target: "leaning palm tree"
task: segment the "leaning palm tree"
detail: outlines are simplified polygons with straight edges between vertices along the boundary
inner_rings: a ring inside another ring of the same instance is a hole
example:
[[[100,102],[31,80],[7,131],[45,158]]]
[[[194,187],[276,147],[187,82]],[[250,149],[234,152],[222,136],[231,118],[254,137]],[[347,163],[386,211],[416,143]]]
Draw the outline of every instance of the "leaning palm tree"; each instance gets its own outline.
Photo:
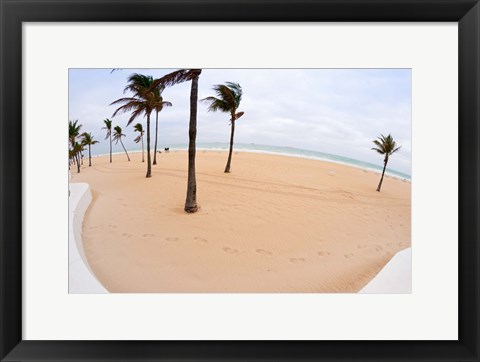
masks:
[[[379,138],[372,142],[377,146],[371,149],[383,155],[384,155],[384,165],[381,178],[376,191],[380,192],[381,186],[383,181],[384,175],[388,161],[390,156],[401,148],[401,146],[397,147],[396,143],[393,138],[390,134],[386,137],[381,134]]]
[[[147,178],[151,177],[151,166],[150,143],[150,115],[154,108],[154,89],[157,87],[152,87],[153,77],[140,74],[132,74],[128,79],[129,82],[123,92],[129,91],[133,93],[133,97],[127,97],[121,98],[111,103],[111,105],[115,105],[122,104],[119,108],[115,110],[112,117],[116,116],[118,113],[122,113],[132,111],[131,116],[127,123],[127,126],[131,124],[137,117],[143,114],[147,117],[146,134],[147,132],[147,171],[146,176]]]
[[[156,160],[157,154],[158,129],[158,116],[159,112],[161,112],[164,107],[171,107],[172,103],[167,101],[163,101],[162,93],[165,88],[166,87],[161,85],[159,86],[153,90],[154,99],[154,103],[153,105],[156,112],[156,120],[155,133],[154,154],[153,165],[157,164]]]
[[[171,86],[182,83],[187,81],[191,81],[190,101],[189,138],[188,157],[188,169],[187,192],[184,210],[189,213],[195,213],[198,209],[196,198],[196,182],[195,167],[196,145],[197,121],[198,80],[201,73],[201,69],[180,69],[155,80],[152,85],[151,89],[161,86]]]
[[[82,144],[88,146],[89,158],[89,167],[91,167],[91,146],[95,144],[99,143],[99,141],[93,139],[93,137],[91,133],[84,132],[82,135]]]
[[[208,111],[216,112],[217,111],[225,112],[230,114],[230,121],[231,129],[229,153],[226,166],[224,172],[229,174],[233,149],[235,125],[236,120],[243,116],[244,112],[236,112],[240,104],[242,96],[242,88],[238,83],[226,82],[226,84],[215,85],[213,88],[217,97],[211,96],[201,100],[209,103]]]
[[[113,139],[116,143],[114,144],[116,144],[120,141],[121,144],[127,156],[128,161],[130,161],[130,159],[127,151],[122,141],[122,137],[125,137],[126,135],[122,133],[122,130],[120,126],[115,126],[117,127],[114,127]]]
[[[137,132],[139,132],[139,135],[134,139],[135,143],[139,143],[141,140],[142,144],[142,162],[144,162],[144,144],[143,137],[145,132],[141,123],[137,123],[134,127],[134,131]]]
[[[110,139],[110,163],[112,163],[112,121],[107,118],[103,121],[105,125],[106,126],[102,128],[102,130],[106,130],[106,135],[105,139]]]

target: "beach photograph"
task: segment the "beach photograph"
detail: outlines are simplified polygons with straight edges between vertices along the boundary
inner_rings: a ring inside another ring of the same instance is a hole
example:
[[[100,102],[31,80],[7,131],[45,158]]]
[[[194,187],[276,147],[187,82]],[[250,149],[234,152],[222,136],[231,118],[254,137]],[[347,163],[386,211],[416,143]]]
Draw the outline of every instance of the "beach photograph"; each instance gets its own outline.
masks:
[[[129,293],[322,293],[407,294],[412,292],[411,241],[412,69],[179,69],[113,68],[69,68],[69,103],[67,148],[69,221],[68,289],[71,294]]]

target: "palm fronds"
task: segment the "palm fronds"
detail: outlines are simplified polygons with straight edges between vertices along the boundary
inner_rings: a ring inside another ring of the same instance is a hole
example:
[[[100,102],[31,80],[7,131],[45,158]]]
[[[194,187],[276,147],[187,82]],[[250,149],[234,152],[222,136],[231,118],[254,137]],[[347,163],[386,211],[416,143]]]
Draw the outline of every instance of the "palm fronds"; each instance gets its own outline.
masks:
[[[239,118],[245,113],[243,112],[236,117],[236,111],[240,104],[242,97],[242,90],[241,86],[237,83],[230,82],[226,82],[225,84],[214,85],[213,89],[217,96],[210,96],[203,99],[200,101],[208,103],[208,111],[211,112],[221,111],[222,112],[229,112],[233,115],[235,115],[235,119]]]
[[[379,138],[373,141],[376,147],[370,148],[380,154],[384,155],[387,160],[389,156],[398,151],[401,147],[402,146],[397,147],[396,143],[391,135],[385,136],[382,133]]]
[[[121,138],[126,136],[126,135],[122,133],[122,128],[119,126],[115,126],[114,129],[113,135],[113,139],[116,143],[117,144],[121,139]]]
[[[139,143],[141,141],[144,134],[144,130],[142,125],[141,123],[137,123],[134,127],[134,130],[135,132],[139,132],[139,135],[133,140],[137,143]]]
[[[93,145],[99,143],[99,141],[95,140],[91,133],[84,132],[82,135],[82,144],[85,145]]]
[[[158,87],[167,87],[182,83],[191,80],[200,75],[202,69],[182,69],[175,71],[155,80],[154,81],[149,89],[150,91]]]
[[[81,124],[78,124],[78,120],[73,121],[69,120],[69,141],[71,146],[73,147],[75,143],[76,139],[79,135],[80,134],[80,130],[82,126]]]
[[[105,127],[102,127],[102,130],[107,130],[105,139],[108,139],[110,137],[112,129],[112,122],[111,120],[107,118],[108,119],[103,120]]]

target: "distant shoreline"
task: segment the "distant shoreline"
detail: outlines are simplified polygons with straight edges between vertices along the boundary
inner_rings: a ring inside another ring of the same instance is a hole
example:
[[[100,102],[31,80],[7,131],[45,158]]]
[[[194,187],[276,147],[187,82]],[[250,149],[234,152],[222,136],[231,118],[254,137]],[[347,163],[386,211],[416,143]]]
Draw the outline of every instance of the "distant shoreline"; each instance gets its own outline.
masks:
[[[233,147],[234,152],[242,152],[263,154],[278,155],[303,159],[317,160],[327,162],[348,166],[375,173],[380,174],[382,173],[382,165],[376,165],[363,161],[341,156],[314,151],[285,146],[285,147],[261,145],[253,145],[259,147],[271,147],[277,149],[293,150],[295,151],[317,153],[345,159],[345,161],[332,159],[326,157],[297,153],[289,153],[273,150],[266,150],[251,148],[245,148],[245,146],[253,146],[246,144],[239,144]],[[411,182],[411,176],[402,172],[390,169],[387,167],[385,174],[394,178]],[[217,143],[220,147],[215,148],[211,147],[203,147],[201,143],[196,148],[197,151],[228,152],[228,144]],[[188,145],[172,145],[169,151],[184,151],[188,149]],[[101,154],[92,154],[92,157],[108,156],[110,153],[103,153]],[[134,149],[128,152],[131,153],[142,153],[141,149]],[[123,154],[125,151],[116,151],[111,154]],[[158,151],[165,152],[163,147],[156,150]],[[348,161],[349,160],[360,163],[359,165]],[[153,149],[151,149],[151,153],[153,154]]]

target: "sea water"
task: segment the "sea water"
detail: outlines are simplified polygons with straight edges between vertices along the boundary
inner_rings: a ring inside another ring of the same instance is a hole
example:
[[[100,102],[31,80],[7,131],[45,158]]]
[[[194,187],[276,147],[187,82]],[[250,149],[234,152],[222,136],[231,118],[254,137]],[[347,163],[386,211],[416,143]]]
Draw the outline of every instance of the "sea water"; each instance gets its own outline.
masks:
[[[238,151],[262,153],[273,154],[296,157],[314,159],[342,164],[368,170],[379,172],[381,173],[383,169],[383,165],[377,165],[370,163],[346,157],[331,154],[317,151],[289,147],[273,146],[257,144],[248,144],[234,143],[234,151]],[[197,150],[221,150],[228,151],[230,145],[226,143],[197,143]],[[411,176],[407,174],[391,169],[387,167],[386,173],[390,175],[403,179],[411,180]],[[188,145],[173,145],[169,148],[172,150],[184,150],[188,148]]]

